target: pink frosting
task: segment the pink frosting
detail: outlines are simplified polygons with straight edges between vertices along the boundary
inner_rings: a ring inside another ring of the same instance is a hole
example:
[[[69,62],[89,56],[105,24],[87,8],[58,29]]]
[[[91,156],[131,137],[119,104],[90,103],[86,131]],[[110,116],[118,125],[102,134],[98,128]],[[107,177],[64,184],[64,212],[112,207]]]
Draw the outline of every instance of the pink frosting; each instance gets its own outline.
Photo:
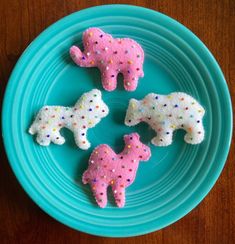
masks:
[[[114,90],[117,85],[117,77],[118,73],[122,73],[124,77],[124,88],[128,91],[134,91],[137,86],[139,77],[143,77],[144,75],[143,68],[144,54],[143,50],[139,44],[135,41],[131,39],[127,38],[114,38],[109,34],[104,33],[101,29],[97,28],[88,28],[83,34],[84,53],[76,46],[72,46],[70,50],[70,54],[74,62],[78,65],[82,67],[97,67],[100,69],[102,76],[102,84],[105,90],[110,91]]]
[[[97,203],[101,208],[105,207],[107,203],[107,188],[110,184],[114,195],[115,201],[118,207],[123,207],[125,204],[125,188],[132,184],[134,181],[139,164],[139,161],[146,161],[151,157],[151,152],[149,147],[140,142],[138,133],[132,133],[132,134],[124,136],[125,145],[124,149],[121,153],[117,154],[106,144],[99,145],[92,153],[89,160],[89,165],[88,169],[84,173],[82,179],[83,183],[85,184],[89,183]]]

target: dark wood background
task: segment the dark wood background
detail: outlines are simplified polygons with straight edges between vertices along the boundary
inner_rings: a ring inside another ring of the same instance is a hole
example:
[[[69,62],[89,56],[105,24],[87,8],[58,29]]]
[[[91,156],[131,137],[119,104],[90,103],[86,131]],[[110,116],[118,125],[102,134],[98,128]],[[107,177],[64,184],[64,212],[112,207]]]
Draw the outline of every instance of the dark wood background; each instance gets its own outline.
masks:
[[[170,243],[188,244],[195,243],[199,244],[221,243],[219,244],[235,243],[235,145],[233,141],[228,159],[221,176],[212,190],[200,205],[178,222],[158,232],[138,237],[121,239],[96,237],[73,230],[59,223],[46,214],[27,196],[18,183],[9,166],[2,144],[0,150],[0,243],[83,243],[123,243],[127,244],[136,243]],[[235,0],[155,0],[150,1],[144,0],[129,1],[101,0],[94,1],[90,0],[85,1],[73,0],[68,1],[58,0],[0,0],[0,74],[1,102],[9,76],[17,60],[30,42],[43,30],[57,20],[75,11],[97,5],[115,3],[125,3],[147,7],[164,13],[176,19],[190,29],[206,44],[218,61],[225,75],[232,96],[233,104],[235,104],[235,6]]]

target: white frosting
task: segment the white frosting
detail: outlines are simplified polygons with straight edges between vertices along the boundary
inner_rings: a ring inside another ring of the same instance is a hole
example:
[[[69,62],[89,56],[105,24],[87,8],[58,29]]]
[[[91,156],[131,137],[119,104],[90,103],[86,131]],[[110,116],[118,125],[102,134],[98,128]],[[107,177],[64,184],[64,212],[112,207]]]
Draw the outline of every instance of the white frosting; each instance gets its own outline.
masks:
[[[151,93],[147,95],[144,99],[139,101],[134,99],[130,100],[128,109],[126,114],[125,123],[126,125],[131,126],[135,125],[142,121],[147,123],[157,132],[157,136],[152,139],[152,144],[159,146],[166,146],[172,144],[172,138],[174,130],[178,129],[182,129],[186,131],[184,139],[187,143],[193,144],[197,144],[203,141],[205,132],[203,126],[202,121],[205,111],[203,107],[192,97],[184,93],[180,92],[176,92],[168,95],[162,95]]]
[[[50,106],[44,106],[38,113],[35,120],[29,129],[29,133],[33,135],[37,134],[36,140],[40,145],[44,146],[48,146],[52,142],[60,145],[64,143],[65,141],[64,137],[60,133],[60,129],[65,127],[72,131],[74,134],[75,141],[78,147],[82,149],[87,149],[90,147],[90,143],[87,139],[87,130],[95,126],[104,117],[108,115],[109,110],[107,106],[103,101],[101,97],[101,93],[98,89],[94,89],[89,92],[83,94],[77,102],[74,107]]]

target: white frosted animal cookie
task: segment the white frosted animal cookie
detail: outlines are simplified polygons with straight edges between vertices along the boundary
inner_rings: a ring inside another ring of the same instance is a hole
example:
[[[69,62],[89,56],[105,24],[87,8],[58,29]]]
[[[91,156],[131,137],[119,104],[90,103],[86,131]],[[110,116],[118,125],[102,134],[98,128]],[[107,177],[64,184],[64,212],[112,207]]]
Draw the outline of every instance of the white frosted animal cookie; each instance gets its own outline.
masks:
[[[204,130],[202,122],[202,119],[205,113],[204,108],[192,97],[184,93],[180,92],[175,92],[168,95],[162,95],[151,93],[147,95],[144,99],[139,101],[135,99],[130,100],[125,119],[125,124],[128,126],[133,126],[143,121],[147,123],[156,131],[157,135],[151,141],[154,145],[159,146],[169,146],[172,142],[172,138],[174,130],[179,129],[183,129],[187,132],[184,137],[184,140],[188,143],[193,144],[197,144],[202,142],[204,138]]]
[[[50,106],[44,106],[38,113],[34,121],[29,130],[29,133],[33,135],[37,134],[36,140],[40,145],[44,146],[48,146],[52,142],[60,145],[64,143],[65,141],[64,137],[60,135],[60,129],[65,127],[72,131],[74,134],[75,141],[78,147],[84,150],[90,148],[90,143],[87,139],[87,130],[95,126],[102,118],[107,116],[109,112],[107,105],[103,102],[100,90],[94,89],[89,92],[85,93],[81,96],[77,102],[74,107]]]

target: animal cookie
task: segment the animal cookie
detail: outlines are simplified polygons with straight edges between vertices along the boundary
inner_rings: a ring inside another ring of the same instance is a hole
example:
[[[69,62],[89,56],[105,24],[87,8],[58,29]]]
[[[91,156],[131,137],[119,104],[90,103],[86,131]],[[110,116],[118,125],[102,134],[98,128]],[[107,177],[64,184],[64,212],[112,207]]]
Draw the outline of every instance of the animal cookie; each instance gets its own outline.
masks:
[[[88,169],[84,173],[82,179],[83,183],[85,184],[89,183],[92,189],[96,201],[101,208],[105,207],[107,203],[107,187],[110,185],[112,189],[116,203],[118,207],[123,207],[125,204],[125,188],[132,184],[134,181],[139,164],[139,161],[146,161],[151,157],[151,152],[149,147],[140,142],[138,133],[132,133],[132,134],[124,136],[125,145],[124,149],[121,153],[117,154],[107,145],[103,144],[94,149],[90,157],[89,161],[89,165]]]
[[[87,130],[95,126],[104,117],[108,115],[109,110],[107,106],[103,101],[101,97],[101,93],[98,89],[94,89],[89,92],[83,94],[77,102],[74,107],[50,106],[44,106],[38,113],[35,120],[29,129],[29,133],[33,135],[37,133],[36,141],[43,146],[48,146],[52,142],[60,145],[64,143],[65,141],[64,137],[60,135],[60,129],[65,127],[72,131],[74,134],[75,141],[78,147],[82,149],[87,149],[91,146],[87,138]]]
[[[177,129],[183,129],[187,132],[184,137],[184,140],[188,143],[193,144],[197,144],[202,142],[204,138],[204,130],[203,126],[202,121],[205,111],[201,105],[193,98],[185,93],[180,92],[176,92],[168,95],[162,95],[151,93],[147,95],[144,99],[139,101],[134,99],[130,100],[125,119],[125,124],[129,126],[133,126],[143,121],[147,123],[157,132],[157,136],[152,139],[152,143],[157,146],[169,146],[172,142],[173,131]]]
[[[117,85],[117,77],[118,73],[122,73],[124,77],[124,88],[128,91],[134,91],[137,86],[139,77],[143,77],[144,75],[143,68],[144,54],[143,50],[139,44],[135,41],[131,39],[127,38],[113,38],[110,34],[104,33],[101,29],[95,28],[88,28],[83,34],[84,53],[76,46],[72,46],[70,50],[70,54],[74,62],[78,65],[82,67],[97,67],[100,69],[102,76],[102,84],[105,90],[110,91],[114,90]]]

